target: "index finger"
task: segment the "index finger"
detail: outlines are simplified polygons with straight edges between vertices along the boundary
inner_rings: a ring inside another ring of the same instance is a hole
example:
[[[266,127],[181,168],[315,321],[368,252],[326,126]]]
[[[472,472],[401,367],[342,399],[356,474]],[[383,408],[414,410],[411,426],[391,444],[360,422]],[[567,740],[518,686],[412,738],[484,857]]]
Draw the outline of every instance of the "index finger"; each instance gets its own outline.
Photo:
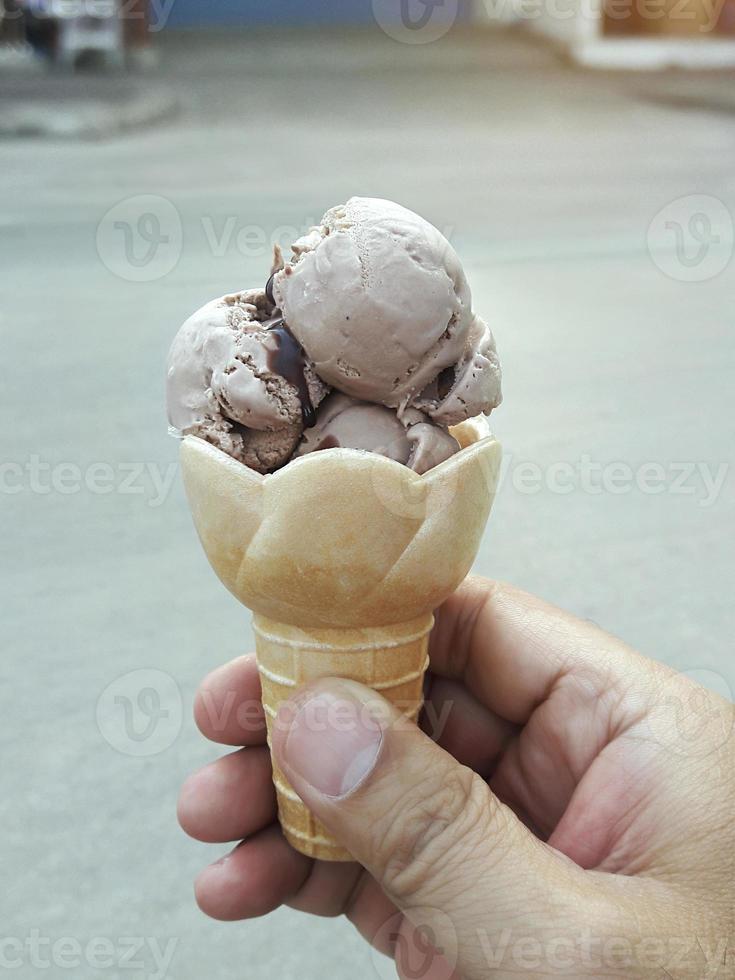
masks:
[[[200,684],[194,703],[194,719],[203,735],[214,742],[228,745],[243,746],[263,745],[266,739],[266,729],[265,718],[261,702],[261,687],[255,655],[249,654],[238,658],[215,669]]]
[[[644,671],[645,659],[623,643],[590,622],[576,617],[510,585],[470,576],[436,612],[436,622],[430,638],[431,670],[440,675],[463,681],[475,697],[501,717],[517,724],[524,724],[536,708],[550,696],[555,687],[571,674],[589,689],[589,694],[602,693],[634,672]]]

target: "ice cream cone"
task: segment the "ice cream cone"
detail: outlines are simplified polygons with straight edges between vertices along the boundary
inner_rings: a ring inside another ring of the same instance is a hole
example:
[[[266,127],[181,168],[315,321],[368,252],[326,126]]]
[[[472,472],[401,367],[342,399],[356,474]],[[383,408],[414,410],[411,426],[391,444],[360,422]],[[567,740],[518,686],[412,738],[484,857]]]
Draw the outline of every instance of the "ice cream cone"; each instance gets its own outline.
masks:
[[[269,742],[279,705],[301,685],[320,676],[344,676],[364,683],[392,701],[406,716],[415,719],[422,704],[422,683],[433,610],[460,584],[473,562],[493,499],[499,471],[500,449],[483,419],[466,421],[452,430],[463,450],[422,476],[383,456],[335,448],[304,456],[265,478],[198,438],[186,437],[181,450],[182,472],[194,522],[210,563],[227,588],[255,613],[254,628]],[[350,860],[350,856],[306,810],[279,769],[273,766],[281,823],[286,837],[301,853],[327,860]]]
[[[428,661],[427,650],[428,636],[434,617],[430,614],[409,623],[373,628],[351,629],[307,629],[279,623],[256,615],[254,621],[257,654],[269,740],[280,703],[290,697],[299,686],[322,676],[341,676],[357,680],[377,691],[391,702],[408,718],[415,722],[422,704],[423,679]],[[277,793],[279,817],[285,836],[299,850],[317,858],[329,860],[350,860],[349,853],[332,839],[323,826],[309,813],[288,783],[280,769],[274,764],[273,778]]]

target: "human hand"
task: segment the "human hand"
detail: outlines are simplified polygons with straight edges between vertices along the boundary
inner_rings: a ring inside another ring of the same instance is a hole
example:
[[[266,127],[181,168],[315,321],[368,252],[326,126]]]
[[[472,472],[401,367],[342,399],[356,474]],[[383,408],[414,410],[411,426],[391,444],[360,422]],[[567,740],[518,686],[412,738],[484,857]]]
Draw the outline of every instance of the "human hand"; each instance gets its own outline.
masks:
[[[346,914],[368,941],[395,958],[399,976],[433,980],[517,976],[725,978],[735,976],[735,710],[732,705],[658,663],[647,660],[601,630],[508,586],[471,578],[439,609],[430,647],[430,679],[422,731],[407,723],[380,696],[353,682],[328,678],[301,690],[278,712],[272,748],[296,792],[360,863],[334,864],[310,860],[290,848],[278,829],[256,664],[252,656],[237,659],[205,678],[197,697],[194,716],[204,735],[219,743],[248,746],[194,773],[182,788],[178,814],[184,830],[201,841],[243,840],[227,857],[203,870],[196,882],[196,897],[203,911],[218,919],[260,916],[283,903],[318,915]]]

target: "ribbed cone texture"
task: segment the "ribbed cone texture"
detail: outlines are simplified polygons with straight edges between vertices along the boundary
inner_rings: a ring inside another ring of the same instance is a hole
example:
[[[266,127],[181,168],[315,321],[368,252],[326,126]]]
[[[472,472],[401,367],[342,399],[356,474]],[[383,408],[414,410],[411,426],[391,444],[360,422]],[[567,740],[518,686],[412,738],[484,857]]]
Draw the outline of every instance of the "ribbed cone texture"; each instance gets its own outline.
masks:
[[[273,726],[280,703],[291,697],[297,688],[319,677],[338,676],[358,681],[376,691],[396,706],[407,717],[415,721],[423,703],[423,679],[428,662],[428,636],[434,617],[428,615],[408,623],[378,628],[346,629],[307,629],[278,623],[261,616],[254,616],[257,656],[270,746]],[[350,861],[351,855],[333,839],[325,828],[306,808],[274,761],[273,776],[278,802],[279,819],[285,836],[296,849],[308,856],[330,861]]]

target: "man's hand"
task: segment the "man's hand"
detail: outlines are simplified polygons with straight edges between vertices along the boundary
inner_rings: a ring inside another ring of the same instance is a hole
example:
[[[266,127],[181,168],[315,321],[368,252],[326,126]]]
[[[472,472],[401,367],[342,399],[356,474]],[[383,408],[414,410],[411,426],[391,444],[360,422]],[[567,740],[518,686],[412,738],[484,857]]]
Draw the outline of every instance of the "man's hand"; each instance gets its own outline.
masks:
[[[298,795],[356,858],[356,864],[317,863],[295,852],[279,833],[255,657],[241,657],[205,678],[197,698],[194,715],[202,732],[215,742],[246,747],[191,775],[182,789],[178,813],[184,830],[197,839],[214,842],[242,840],[233,852],[200,873],[195,890],[201,909],[218,919],[260,916],[282,903],[319,915],[347,914],[367,940],[395,958],[399,976],[436,980],[529,976],[725,978],[735,976],[735,710],[731,704],[657,663],[647,660],[604,632],[513,588],[471,578],[439,611],[431,640],[430,684],[421,730],[409,724],[377,694],[353,682],[328,678],[299,691],[276,718],[272,748]]]

